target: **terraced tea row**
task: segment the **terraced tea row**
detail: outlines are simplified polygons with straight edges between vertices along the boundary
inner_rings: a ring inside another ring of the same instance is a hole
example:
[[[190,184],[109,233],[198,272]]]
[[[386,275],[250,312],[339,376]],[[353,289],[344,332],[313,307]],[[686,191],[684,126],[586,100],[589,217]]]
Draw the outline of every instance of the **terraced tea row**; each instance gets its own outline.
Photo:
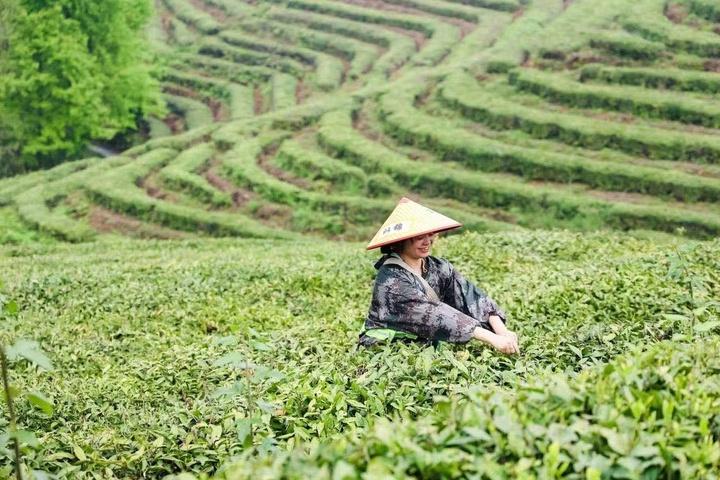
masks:
[[[88,161],[102,174],[72,174],[59,183],[52,172],[34,178],[20,197],[0,183],[0,200],[13,205],[26,222],[66,240],[94,238],[90,212],[95,205],[125,217],[178,230],[213,235],[288,237],[304,233],[351,240],[368,236],[401,195],[410,195],[459,219],[474,231],[547,227],[682,230],[699,237],[715,237],[720,229],[720,104],[715,96],[720,87],[703,56],[712,42],[707,30],[667,20],[663,1],[608,2],[599,9],[587,0],[569,4],[548,0],[519,4],[510,0],[464,1],[432,0],[359,1],[277,0],[262,2],[173,0],[158,4],[159,19],[153,27],[159,56],[164,64],[163,83],[173,115],[165,123],[152,120],[153,130],[169,135],[133,149],[112,162]],[[623,14],[640,9],[653,13],[634,20],[664,37],[631,26]],[[668,40],[678,36],[706,47],[699,49]],[[194,39],[187,44],[175,38],[183,27]]]

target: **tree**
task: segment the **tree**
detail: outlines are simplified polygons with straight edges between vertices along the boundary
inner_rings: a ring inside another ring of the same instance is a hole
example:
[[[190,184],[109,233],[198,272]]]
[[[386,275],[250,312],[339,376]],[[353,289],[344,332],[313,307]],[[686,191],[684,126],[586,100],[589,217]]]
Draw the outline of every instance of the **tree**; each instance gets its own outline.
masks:
[[[19,167],[25,170],[49,167],[79,154],[90,139],[108,139],[123,131],[135,129],[140,118],[161,108],[158,83],[152,77],[145,54],[141,32],[152,11],[149,0],[0,0],[14,7],[14,14],[0,22],[0,43],[6,37],[2,55],[5,65],[0,83],[0,138],[6,146],[1,153],[13,158],[3,159],[0,169],[0,175],[11,173]]]

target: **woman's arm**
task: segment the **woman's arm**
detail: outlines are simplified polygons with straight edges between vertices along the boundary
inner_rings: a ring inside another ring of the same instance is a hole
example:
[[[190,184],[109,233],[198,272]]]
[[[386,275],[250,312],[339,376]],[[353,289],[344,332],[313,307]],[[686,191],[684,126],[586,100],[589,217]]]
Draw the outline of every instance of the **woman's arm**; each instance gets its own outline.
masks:
[[[444,300],[453,307],[474,318],[478,319],[483,327],[496,333],[507,330],[505,327],[506,319],[506,314],[487,293],[465,278],[461,273],[456,270],[450,262],[447,262],[448,273],[449,275],[446,294]],[[497,320],[490,320],[495,316]]]
[[[516,340],[508,336],[496,334],[491,331],[481,327],[477,327],[473,332],[473,338],[487,344],[492,346],[502,353],[511,354],[519,354],[519,347]]]

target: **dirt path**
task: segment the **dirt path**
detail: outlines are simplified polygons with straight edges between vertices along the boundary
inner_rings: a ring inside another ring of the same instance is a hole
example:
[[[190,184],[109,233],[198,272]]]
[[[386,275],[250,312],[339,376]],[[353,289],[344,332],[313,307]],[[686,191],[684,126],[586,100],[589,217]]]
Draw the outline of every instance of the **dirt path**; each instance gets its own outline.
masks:
[[[255,85],[253,93],[254,105],[254,111],[255,115],[260,115],[265,112],[265,100],[260,86]]]
[[[147,223],[132,217],[121,214],[93,204],[88,214],[88,221],[92,228],[101,233],[117,233],[126,236],[138,238],[169,239],[174,239],[189,238],[193,236],[189,233],[176,230],[158,225]]]
[[[172,192],[163,189],[158,182],[155,174],[151,174],[137,182],[137,186],[143,189],[150,197],[175,203],[178,203],[178,196]]]
[[[218,165],[212,165],[203,175],[206,180],[212,185],[223,192],[230,194],[233,204],[233,208],[238,208],[244,205],[249,201],[256,198],[256,194],[250,190],[238,187],[228,180],[220,175],[218,171],[219,167]]]
[[[300,105],[304,103],[311,94],[311,90],[310,89],[305,82],[303,78],[300,78],[297,83],[295,93],[296,104]],[[345,77],[345,72],[347,71],[346,69],[342,76]]]
[[[265,171],[274,177],[284,182],[289,183],[302,189],[307,190],[311,188],[312,184],[307,180],[301,177],[298,177],[271,164],[270,160],[276,153],[279,147],[280,146],[272,146],[272,147],[265,149],[260,155],[257,160],[258,165]]]
[[[196,8],[207,13],[220,23],[224,23],[227,19],[227,15],[224,11],[217,7],[215,7],[206,3],[201,0],[189,0],[190,3]]]
[[[420,17],[431,18],[447,23],[451,24],[459,28],[462,38],[476,28],[476,24],[458,18],[432,14],[414,8],[401,5],[384,3],[382,0],[342,0],[346,3],[367,8],[398,13]]]

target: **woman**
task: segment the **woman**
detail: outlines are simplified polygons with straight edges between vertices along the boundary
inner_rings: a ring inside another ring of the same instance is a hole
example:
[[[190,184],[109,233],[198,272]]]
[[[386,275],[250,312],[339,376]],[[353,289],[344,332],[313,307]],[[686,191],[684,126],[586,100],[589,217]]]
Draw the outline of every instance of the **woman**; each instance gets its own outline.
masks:
[[[439,232],[461,227],[459,223],[404,197],[367,248],[371,249],[380,247],[383,255],[375,265],[378,272],[364,332],[360,334],[359,345],[370,346],[382,340],[402,338],[463,343],[474,339],[489,344],[502,353],[519,354],[518,336],[505,326],[506,316],[493,300],[454,269],[450,262],[430,255],[432,245]]]

